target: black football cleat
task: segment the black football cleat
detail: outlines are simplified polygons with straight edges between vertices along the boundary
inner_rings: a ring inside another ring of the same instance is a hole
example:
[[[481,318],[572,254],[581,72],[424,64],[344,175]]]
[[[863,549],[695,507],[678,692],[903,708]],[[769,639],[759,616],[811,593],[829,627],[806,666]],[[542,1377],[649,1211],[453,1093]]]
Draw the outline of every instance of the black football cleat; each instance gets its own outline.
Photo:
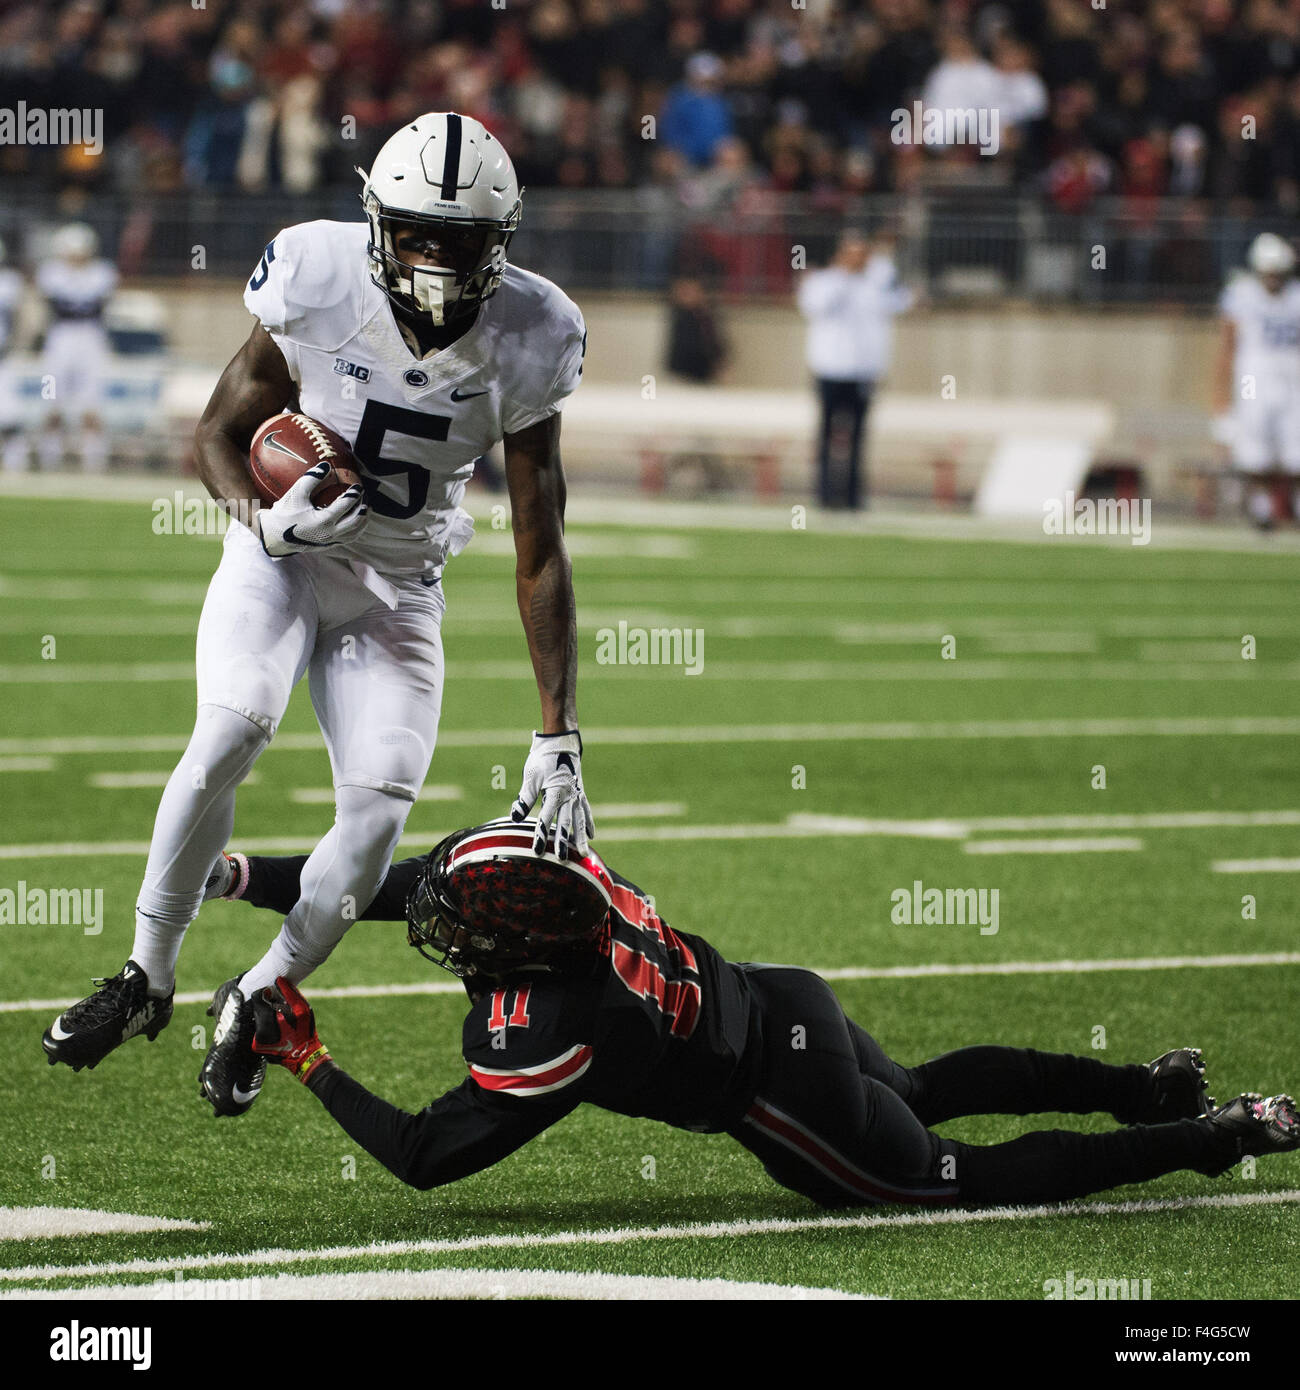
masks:
[[[129,960],[116,976],[94,980],[96,992],[70,1007],[57,1017],[43,1035],[42,1043],[50,1065],[62,1062],[78,1071],[85,1067],[93,1068],[114,1049],[142,1031],[151,1042],[172,1018],[174,991],[165,997],[149,995],[147,975],[134,960]]]
[[[1159,1098],[1149,1123],[1159,1123],[1185,1118],[1200,1118],[1210,1114],[1215,1108],[1215,1100],[1207,1094],[1206,1070],[1201,1050],[1197,1048],[1180,1048],[1168,1052],[1147,1065]]]
[[[1199,1048],[1179,1048],[1166,1053],[1146,1065],[1145,1069],[1150,1077],[1149,1099],[1139,1103],[1129,1112],[1114,1112],[1115,1119],[1123,1125],[1167,1123],[1185,1118],[1202,1118],[1214,1110],[1214,1100],[1206,1094],[1205,1065]]]
[[[257,1098],[266,1074],[266,1059],[253,1053],[252,1045],[255,1029],[255,1019],[251,1001],[246,999],[238,987],[241,976],[227,981],[216,992],[206,1013],[217,1020],[212,1040],[200,1072],[200,1094],[212,1104],[216,1116],[238,1116],[246,1112]]]
[[[1233,1155],[1220,1163],[1198,1169],[1209,1176],[1218,1176],[1246,1157],[1300,1150],[1300,1115],[1294,1102],[1287,1094],[1265,1098],[1257,1093],[1246,1093],[1214,1111],[1205,1121],[1225,1143],[1225,1150]]]

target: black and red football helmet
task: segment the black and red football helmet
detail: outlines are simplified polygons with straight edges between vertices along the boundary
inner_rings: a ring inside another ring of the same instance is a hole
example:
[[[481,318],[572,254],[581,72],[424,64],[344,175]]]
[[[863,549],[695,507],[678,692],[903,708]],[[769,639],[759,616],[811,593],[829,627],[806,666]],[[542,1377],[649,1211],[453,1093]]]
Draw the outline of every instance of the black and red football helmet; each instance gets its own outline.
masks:
[[[609,913],[613,886],[608,870],[594,852],[534,852],[535,821],[504,818],[451,834],[434,848],[407,900],[408,940],[427,958],[461,978],[496,978],[525,965],[542,965],[557,969],[594,963]]]

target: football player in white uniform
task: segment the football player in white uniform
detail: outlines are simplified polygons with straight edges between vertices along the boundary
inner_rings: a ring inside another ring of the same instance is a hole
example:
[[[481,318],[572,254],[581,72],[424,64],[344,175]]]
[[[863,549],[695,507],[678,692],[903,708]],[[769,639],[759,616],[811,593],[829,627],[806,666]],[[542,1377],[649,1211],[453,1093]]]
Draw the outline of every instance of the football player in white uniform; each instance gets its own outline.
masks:
[[[103,389],[110,346],[102,317],[119,281],[115,268],[106,260],[97,258],[98,238],[91,227],[76,222],[60,228],[51,239],[51,257],[38,267],[35,282],[49,313],[41,374],[54,394],[36,447],[41,468],[58,468],[64,454],[63,421],[80,419],[80,453],[86,472],[104,472],[108,462],[108,447],[101,416]]]
[[[19,423],[19,404],[15,383],[7,361],[14,345],[15,323],[23,295],[22,274],[6,265],[7,255],[4,243],[0,240],[0,448],[3,452],[3,468],[7,471],[21,471],[27,467],[26,446]]]
[[[1230,448],[1234,466],[1250,480],[1247,508],[1256,524],[1266,528],[1292,514],[1292,491],[1300,471],[1300,284],[1291,278],[1296,256],[1287,241],[1271,233],[1262,233],[1252,244],[1247,258],[1252,274],[1237,276],[1226,288],[1220,300],[1221,334],[1215,377],[1215,437]]]
[[[222,853],[233,825],[235,791],[275,733],[294,686],[305,672],[333,769],[337,819],[303,867],[301,896],[262,961],[218,989],[211,1011],[218,1020],[199,1083],[218,1116],[244,1113],[258,1094],[266,1065],[251,1052],[253,995],[282,975],[299,982],[325,959],[380,886],[433,754],[443,688],[441,571],[471,538],[472,522],[459,505],[475,459],[503,440],[516,552],[517,600],[540,694],[541,715],[512,814],[521,820],[541,797],[536,835],[539,853],[550,835],[582,847],[595,830],[582,785],[576,707],[576,609],[563,533],[565,487],[559,449],[561,403],[578,385],[586,344],[581,311],[556,285],[504,259],[521,211],[520,190],[507,152],[479,122],[455,113],[432,113],[402,128],[381,149],[362,194],[369,225],[321,221],[289,227],[269,242],[244,295],[257,324],[215,388],[196,435],[198,467],[210,494],[253,525],[231,525],[200,619],[197,646],[198,713],[193,736],[161,799],[137,913],[135,943],[123,971],[57,1018],[42,1040],[50,1061],[90,1067],[136,1031],[153,1038],[171,1017],[175,964],[185,930],[205,898],[227,891],[235,862]],[[251,437],[264,419],[289,406],[328,425],[352,443],[365,482],[319,510],[309,500],[319,476],[304,478],[273,506],[258,508],[246,461]]]

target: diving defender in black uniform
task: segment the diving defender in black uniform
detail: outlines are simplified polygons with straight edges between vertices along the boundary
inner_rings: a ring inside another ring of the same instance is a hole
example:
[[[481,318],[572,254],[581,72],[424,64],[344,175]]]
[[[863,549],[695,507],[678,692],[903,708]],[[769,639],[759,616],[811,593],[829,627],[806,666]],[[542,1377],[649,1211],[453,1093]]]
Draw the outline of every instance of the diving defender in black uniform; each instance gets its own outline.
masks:
[[[365,918],[407,921],[411,944],[463,979],[472,1004],[462,1035],[468,1078],[415,1115],[393,1107],[341,1070],[320,1042],[308,1002],[285,980],[256,998],[254,1051],[282,1064],[313,1091],[347,1133],[402,1180],[422,1190],[454,1181],[501,1160],[583,1103],[700,1132],[726,1132],[758,1157],[775,1180],[827,1207],[894,1202],[994,1205],[1057,1201],[1183,1169],[1218,1175],[1244,1157],[1300,1148],[1300,1121],[1290,1097],[1244,1095],[1217,1109],[1207,1095],[1200,1052],[1179,1048],[1147,1065],[1112,1065],[1090,1058],[995,1046],[965,1047],[914,1067],[901,1067],[844,1012],[829,985],[806,969],[725,961],[704,939],[671,929],[643,891],[606,868],[597,855],[535,855],[533,825],[504,820],[456,833],[428,855],[394,864]],[[929,1127],[965,1114],[1110,1113],[1122,1127],[1108,1132],[1034,1131],[1008,1143],[978,1147],[939,1137]],[[217,873],[219,894],[283,912],[296,902],[302,859],[235,856]]]

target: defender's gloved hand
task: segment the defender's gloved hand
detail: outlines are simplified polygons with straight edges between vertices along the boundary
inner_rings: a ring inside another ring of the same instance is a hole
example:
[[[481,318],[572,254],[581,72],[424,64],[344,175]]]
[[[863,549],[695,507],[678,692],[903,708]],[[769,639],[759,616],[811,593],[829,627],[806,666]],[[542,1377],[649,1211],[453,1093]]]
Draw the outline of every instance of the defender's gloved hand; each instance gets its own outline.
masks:
[[[524,767],[521,789],[512,809],[512,821],[525,820],[540,795],[542,804],[538,813],[534,849],[539,855],[545,851],[550,829],[554,825],[554,852],[560,854],[562,843],[568,841],[579,854],[586,853],[588,838],[595,835],[592,812],[581,782],[582,741],[577,729],[550,735],[534,733],[532,746]]]
[[[254,519],[254,527],[268,555],[276,558],[333,545],[354,539],[363,530],[368,518],[368,508],[360,485],[351,486],[327,506],[318,508],[312,504],[311,495],[330,471],[330,463],[322,461],[299,478],[273,506],[260,508]]]
[[[287,1068],[304,1085],[320,1066],[332,1058],[316,1032],[314,1013],[301,993],[284,977],[278,977],[275,990],[265,989],[253,997],[255,1032],[252,1045],[253,1051]]]

